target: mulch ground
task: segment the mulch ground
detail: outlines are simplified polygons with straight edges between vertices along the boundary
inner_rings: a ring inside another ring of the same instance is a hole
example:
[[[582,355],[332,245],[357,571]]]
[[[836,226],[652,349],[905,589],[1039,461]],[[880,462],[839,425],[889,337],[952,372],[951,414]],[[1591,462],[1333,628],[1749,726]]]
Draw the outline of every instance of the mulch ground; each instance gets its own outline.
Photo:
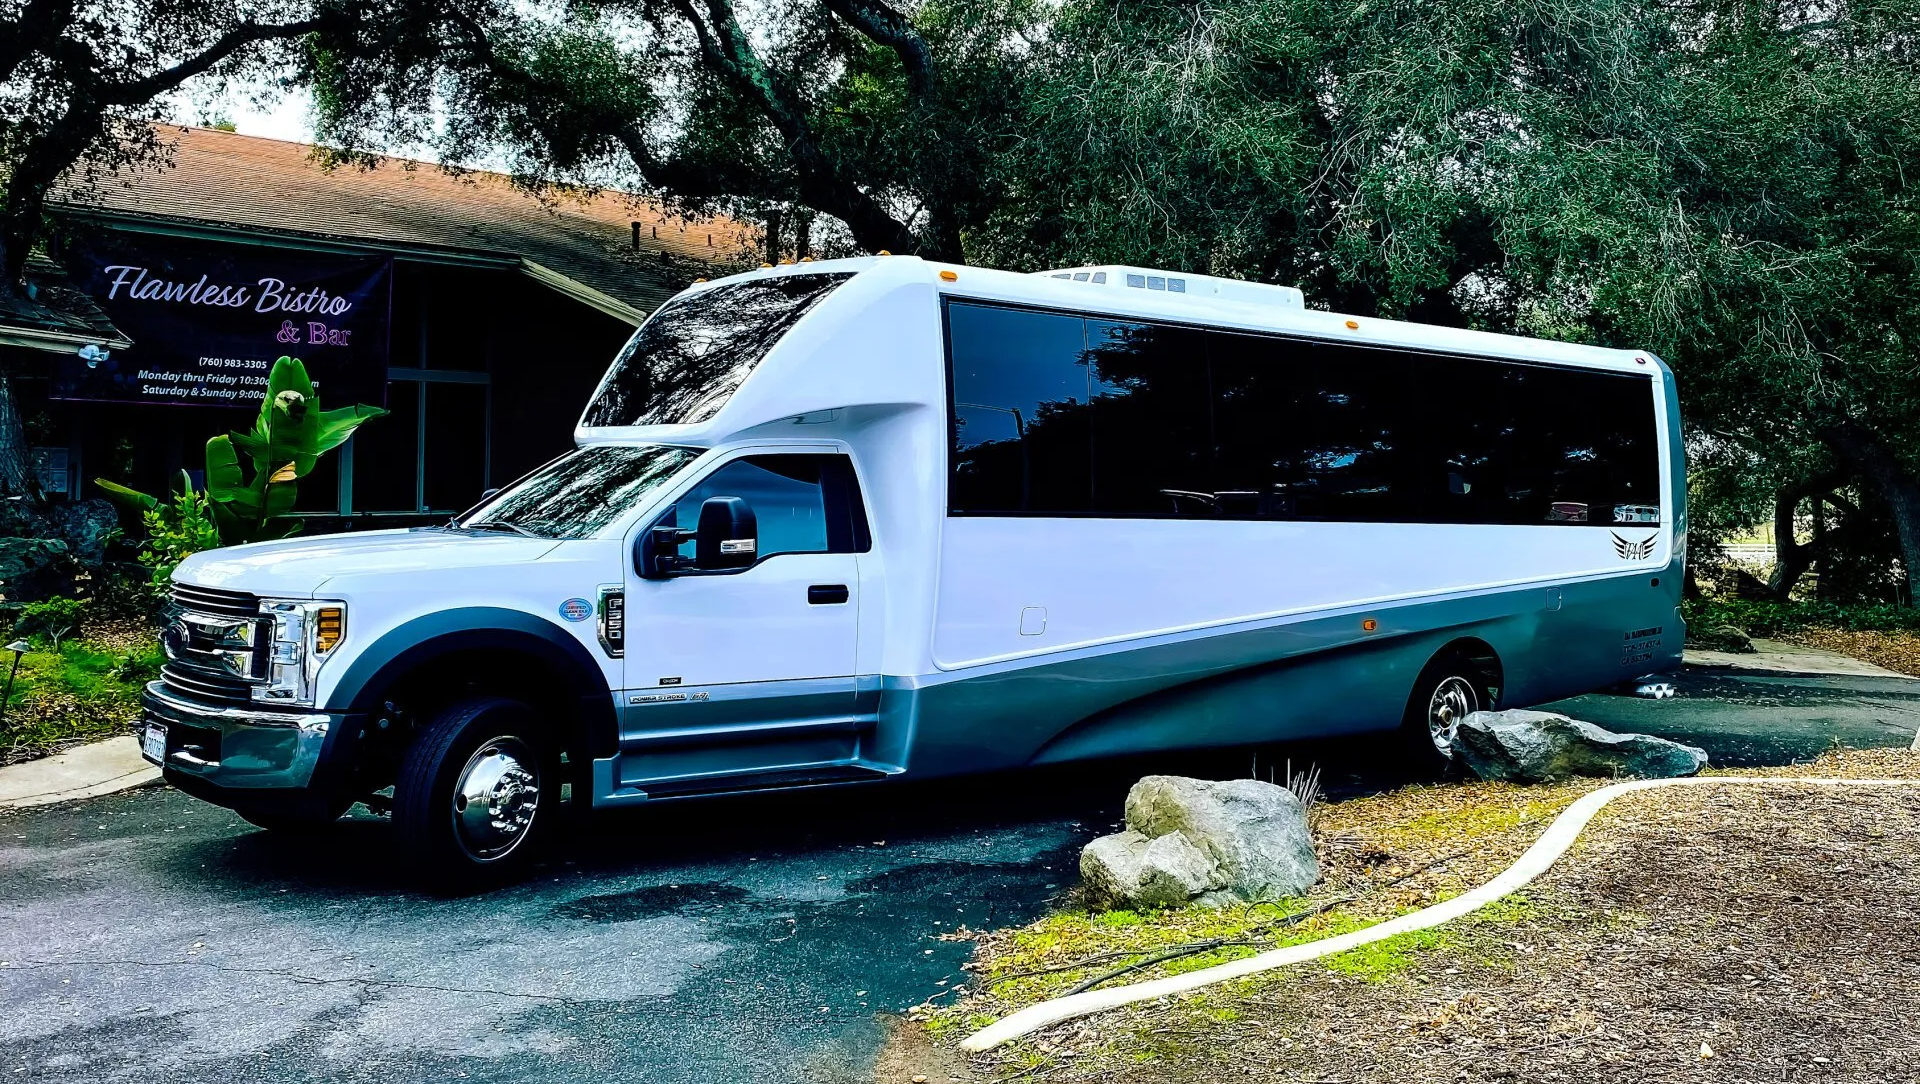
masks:
[[[1354,967],[1333,959],[1286,969],[1179,1000],[1144,1004],[1060,1026],[971,1061],[917,1035],[895,1046],[878,1079],[1208,1082],[1237,1079],[1308,1081],[1859,1081],[1920,1080],[1920,788],[1840,789],[1783,786],[1764,788],[1679,788],[1626,796],[1603,813],[1572,852],[1501,916],[1463,921],[1444,935]],[[1900,751],[1838,752],[1791,774],[1920,776],[1920,757]],[[1411,849],[1426,814],[1381,811]],[[1347,824],[1334,834],[1396,840],[1393,831]],[[1530,828],[1533,809],[1508,801]]]
[[[1782,640],[1833,651],[1908,675],[1920,676],[1920,633],[1905,630],[1857,631],[1821,628],[1810,628],[1783,635]]]

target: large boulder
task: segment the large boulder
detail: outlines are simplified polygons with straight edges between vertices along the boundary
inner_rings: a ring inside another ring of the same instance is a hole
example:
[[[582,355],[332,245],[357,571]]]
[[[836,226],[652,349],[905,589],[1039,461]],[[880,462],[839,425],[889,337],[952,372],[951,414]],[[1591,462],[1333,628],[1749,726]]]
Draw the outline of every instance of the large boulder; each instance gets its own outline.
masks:
[[[1080,866],[1091,903],[1102,906],[1166,907],[1194,901],[1214,906],[1235,902],[1267,902],[1301,894],[1319,878],[1319,868],[1302,806],[1288,789],[1249,778],[1220,782],[1169,776],[1148,776],[1131,788],[1126,803],[1126,831],[1097,839],[1084,848]]]
[[[1661,778],[1693,775],[1706,766],[1709,757],[1702,749],[1643,734],[1620,734],[1556,713],[1526,710],[1470,713],[1459,725],[1453,749],[1480,779],[1538,783],[1580,776]]]
[[[107,544],[120,525],[118,513],[109,501],[95,498],[80,501],[32,502],[18,499],[0,500],[0,537],[54,540],[67,544],[67,557],[86,569],[97,570],[105,563]]]
[[[54,595],[70,593],[73,587],[73,568],[67,543],[58,539],[9,537],[0,537],[0,594],[9,603],[40,601]]]

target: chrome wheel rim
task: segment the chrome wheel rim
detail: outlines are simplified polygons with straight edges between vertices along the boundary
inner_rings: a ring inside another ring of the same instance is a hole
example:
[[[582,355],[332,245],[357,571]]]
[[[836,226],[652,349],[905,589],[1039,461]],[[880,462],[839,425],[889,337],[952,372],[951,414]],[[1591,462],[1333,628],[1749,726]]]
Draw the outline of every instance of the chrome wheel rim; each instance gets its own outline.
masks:
[[[1440,682],[1429,700],[1428,723],[1431,740],[1438,751],[1450,754],[1461,720],[1478,709],[1479,694],[1470,681],[1458,676],[1449,676]]]
[[[476,862],[493,862],[505,857],[521,844],[528,835],[538,811],[540,786],[538,759],[526,742],[514,737],[501,737],[484,743],[469,759],[458,776],[452,795],[451,812],[455,837],[466,854]]]

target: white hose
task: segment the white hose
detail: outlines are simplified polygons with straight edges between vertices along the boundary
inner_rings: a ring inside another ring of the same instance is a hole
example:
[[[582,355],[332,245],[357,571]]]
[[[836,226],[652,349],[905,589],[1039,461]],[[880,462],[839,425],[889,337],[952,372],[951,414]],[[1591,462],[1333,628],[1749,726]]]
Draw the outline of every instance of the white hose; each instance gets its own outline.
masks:
[[[1350,933],[1268,951],[1250,957],[1169,977],[1061,997],[1026,1007],[967,1037],[960,1045],[969,1052],[980,1052],[1059,1022],[1127,1004],[1182,993],[1229,980],[1343,952],[1404,933],[1439,926],[1493,903],[1534,881],[1567,851],[1597,812],[1620,795],[1659,787],[1716,784],[1800,784],[1826,786],[1892,786],[1920,784],[1920,779],[1857,779],[1774,777],[1710,776],[1623,782],[1587,794],[1565,809],[1518,860],[1487,883],[1452,899]]]

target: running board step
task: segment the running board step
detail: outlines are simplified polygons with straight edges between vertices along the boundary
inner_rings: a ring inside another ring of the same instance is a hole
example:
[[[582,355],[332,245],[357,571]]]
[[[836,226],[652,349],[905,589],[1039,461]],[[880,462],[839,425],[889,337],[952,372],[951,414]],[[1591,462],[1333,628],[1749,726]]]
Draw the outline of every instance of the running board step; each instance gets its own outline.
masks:
[[[778,769],[716,777],[669,780],[645,784],[640,788],[639,797],[650,799],[741,793],[766,790],[779,790],[884,780],[899,772],[898,768],[889,769],[865,764],[827,764]]]

